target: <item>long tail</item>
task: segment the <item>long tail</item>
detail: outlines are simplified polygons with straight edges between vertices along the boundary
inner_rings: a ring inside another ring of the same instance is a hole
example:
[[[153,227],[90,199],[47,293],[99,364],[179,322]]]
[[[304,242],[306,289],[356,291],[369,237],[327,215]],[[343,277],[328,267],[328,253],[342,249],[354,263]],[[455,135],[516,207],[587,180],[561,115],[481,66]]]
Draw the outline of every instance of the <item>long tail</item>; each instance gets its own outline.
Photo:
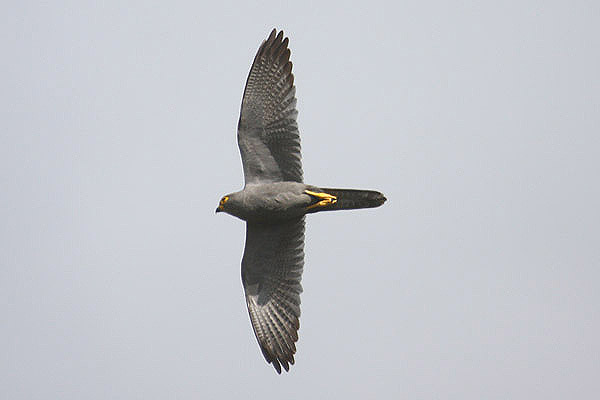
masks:
[[[372,208],[381,206],[387,199],[382,193],[370,190],[344,189],[326,188],[320,188],[320,192],[333,196],[335,196],[336,200],[320,207],[318,206],[310,209],[309,213],[323,211],[344,210],[366,208]],[[319,201],[317,198],[315,202]]]

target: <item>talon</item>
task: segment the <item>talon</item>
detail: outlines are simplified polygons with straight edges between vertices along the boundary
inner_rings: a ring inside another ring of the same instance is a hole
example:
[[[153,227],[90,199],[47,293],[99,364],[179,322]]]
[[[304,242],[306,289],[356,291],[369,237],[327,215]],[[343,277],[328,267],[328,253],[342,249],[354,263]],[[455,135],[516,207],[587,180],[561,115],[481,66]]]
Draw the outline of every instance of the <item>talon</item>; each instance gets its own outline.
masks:
[[[329,194],[327,193],[323,193],[313,192],[305,189],[305,193],[322,200],[316,203],[311,205],[306,208],[308,210],[318,207],[324,207],[328,205],[332,205],[336,203],[337,201],[337,197]]]

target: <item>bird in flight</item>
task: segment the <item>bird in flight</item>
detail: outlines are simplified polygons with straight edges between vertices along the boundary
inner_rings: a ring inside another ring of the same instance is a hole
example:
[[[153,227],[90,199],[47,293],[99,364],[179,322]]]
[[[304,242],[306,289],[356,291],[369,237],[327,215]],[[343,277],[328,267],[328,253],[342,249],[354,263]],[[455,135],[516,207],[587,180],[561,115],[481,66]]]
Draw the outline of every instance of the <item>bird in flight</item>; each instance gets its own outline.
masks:
[[[301,283],[304,261],[305,215],[316,212],[378,207],[386,201],[384,195],[376,191],[367,190],[323,188],[303,183],[300,140],[296,119],[297,115],[294,79],[287,38],[273,29],[269,36],[259,47],[248,76],[242,100],[237,137],[242,160],[245,182],[243,190],[226,195],[221,198],[216,212],[224,212],[246,221],[246,240],[241,269],[247,307],[254,332],[265,359],[280,373],[282,365],[287,372],[294,359],[299,328]]]

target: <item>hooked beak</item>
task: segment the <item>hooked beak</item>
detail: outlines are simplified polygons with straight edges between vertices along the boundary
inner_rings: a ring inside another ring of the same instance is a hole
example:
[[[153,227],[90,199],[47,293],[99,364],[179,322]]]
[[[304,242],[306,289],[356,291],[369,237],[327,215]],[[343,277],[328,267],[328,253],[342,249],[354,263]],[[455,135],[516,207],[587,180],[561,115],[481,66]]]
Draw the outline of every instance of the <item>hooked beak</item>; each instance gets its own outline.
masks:
[[[220,206],[216,208],[215,213],[223,212],[222,211],[222,207]]]

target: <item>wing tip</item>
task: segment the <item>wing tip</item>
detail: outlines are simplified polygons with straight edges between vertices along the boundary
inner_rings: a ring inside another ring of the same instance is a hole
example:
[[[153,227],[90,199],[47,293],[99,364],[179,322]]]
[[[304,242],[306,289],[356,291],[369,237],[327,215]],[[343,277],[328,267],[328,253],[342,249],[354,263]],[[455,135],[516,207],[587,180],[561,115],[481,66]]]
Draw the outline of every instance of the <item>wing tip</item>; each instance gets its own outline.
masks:
[[[273,28],[266,40],[263,41],[257,53],[257,56],[266,56],[276,61],[281,64],[285,64],[289,60],[291,53],[290,49],[288,48],[289,42],[289,38],[284,36],[284,30],[277,31],[277,28]]]
[[[275,369],[278,374],[281,374],[281,366],[277,359],[273,360],[272,359],[271,363]]]
[[[287,354],[278,356],[273,352],[261,346],[261,349],[267,363],[271,364],[278,374],[281,374],[282,369],[289,373],[290,365],[295,365],[294,353]]]
[[[282,367],[285,372],[289,372],[290,366],[294,365],[295,361],[293,355],[293,354],[286,359],[279,358],[277,357],[273,359],[269,362],[274,368],[279,375],[282,371]]]

